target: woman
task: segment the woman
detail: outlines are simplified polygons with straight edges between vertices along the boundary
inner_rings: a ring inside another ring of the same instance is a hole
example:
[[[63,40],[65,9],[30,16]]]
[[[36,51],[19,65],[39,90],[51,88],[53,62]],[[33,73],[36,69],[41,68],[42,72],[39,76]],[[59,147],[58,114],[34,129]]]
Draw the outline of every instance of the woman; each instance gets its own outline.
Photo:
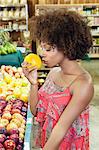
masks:
[[[36,20],[36,38],[40,41],[43,52],[42,58],[44,62],[48,67],[52,68],[43,86],[38,91],[37,76],[37,71],[36,67],[29,69],[27,68],[31,64],[23,63],[23,71],[25,75],[31,83],[30,98],[30,104],[31,112],[36,116],[36,120],[38,123],[38,130],[36,134],[35,141],[36,147],[44,148],[42,150],[89,150],[89,111],[88,106],[93,96],[93,86],[91,77],[89,73],[77,63],[77,59],[82,59],[87,53],[89,49],[92,45],[92,38],[88,27],[86,23],[84,22],[82,17],[75,12],[69,11],[57,11],[51,12],[41,16],[38,16]],[[59,67],[53,67],[57,65],[58,63]]]

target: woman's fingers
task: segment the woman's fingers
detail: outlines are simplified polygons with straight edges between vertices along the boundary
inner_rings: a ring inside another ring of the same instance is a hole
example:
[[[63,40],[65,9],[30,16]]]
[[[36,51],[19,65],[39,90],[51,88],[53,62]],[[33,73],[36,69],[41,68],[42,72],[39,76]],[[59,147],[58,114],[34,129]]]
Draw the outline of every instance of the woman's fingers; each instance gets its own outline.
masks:
[[[24,62],[20,65],[22,65],[22,68],[27,68],[27,69],[29,72],[33,70],[37,69],[37,67],[32,65],[32,64],[25,62]]]

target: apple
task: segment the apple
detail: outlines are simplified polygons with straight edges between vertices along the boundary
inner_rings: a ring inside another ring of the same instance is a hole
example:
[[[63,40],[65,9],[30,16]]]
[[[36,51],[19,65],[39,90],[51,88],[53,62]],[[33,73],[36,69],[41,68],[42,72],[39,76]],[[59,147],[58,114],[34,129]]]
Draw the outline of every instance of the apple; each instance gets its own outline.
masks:
[[[25,117],[26,117],[27,113],[25,112],[21,112],[21,115]]]
[[[19,134],[19,130],[17,129],[12,129],[8,132],[10,135],[15,134]]]
[[[0,99],[5,100],[6,98],[6,94],[2,93],[4,94],[0,94]]]
[[[12,99],[8,102],[12,104],[15,103],[16,100],[14,99]]]
[[[18,129],[18,127],[15,123],[11,122],[13,123],[9,123],[7,126],[7,130],[8,132],[13,129]]]
[[[28,107],[28,103],[24,103],[24,105],[27,109]]]
[[[4,124],[3,125],[0,121],[0,129],[5,127]]]
[[[25,125],[26,124],[26,120],[24,118],[22,121],[22,125]]]
[[[16,144],[18,143],[19,139],[19,138],[18,134],[13,134],[9,136],[9,139],[13,140]]]
[[[5,141],[6,137],[4,134],[0,134],[0,143],[3,143]]]
[[[7,103],[5,100],[0,100],[0,106],[1,106],[5,107]]]
[[[9,139],[4,142],[4,147],[8,150],[8,149],[11,150],[15,150],[16,146],[15,142],[12,140]]]
[[[0,124],[1,123],[5,126],[7,126],[9,123],[10,122],[6,119],[1,118],[3,119],[0,120]]]
[[[13,119],[9,122],[12,123],[12,122],[15,123],[19,128],[21,125],[21,121],[16,119]]]
[[[20,73],[16,72],[18,73],[15,73],[15,78],[20,78]]]
[[[6,101],[15,100],[16,98],[13,94],[12,95],[8,95],[6,98]]]
[[[22,140],[19,136],[19,145],[23,145],[24,142],[23,139]]]
[[[27,103],[28,101],[28,94],[26,93],[21,93],[20,99],[22,100],[22,101]]]
[[[8,84],[12,82],[12,78],[9,74],[5,73],[7,74],[4,76],[4,81]]]
[[[19,98],[21,94],[21,91],[19,87],[15,87],[14,91],[13,92],[14,96],[17,98]]]
[[[26,129],[24,128],[26,128],[25,124],[22,123],[20,128]]]
[[[3,113],[2,117],[3,119],[7,119],[10,120],[11,119],[11,115],[10,112],[5,112],[7,113]]]
[[[18,113],[20,114],[22,112],[18,109],[14,109],[14,107],[11,111],[11,114]]]
[[[0,109],[0,116],[2,116],[2,109]]]
[[[17,146],[17,150],[22,150],[22,148],[23,150],[22,145],[18,144]]]
[[[20,126],[19,131],[20,133],[24,134],[25,132],[24,128],[21,128]]]
[[[21,110],[22,108],[22,106],[18,104],[14,104],[13,107],[13,109],[17,109]]]
[[[14,113],[12,116],[12,119],[14,119],[17,118],[15,119],[23,120],[23,116],[22,115],[18,113]]]
[[[19,138],[24,139],[24,134],[23,133],[19,133]]]
[[[6,110],[11,111],[12,107],[12,106],[13,105],[10,104],[6,105],[6,106],[4,110]]]
[[[5,150],[4,146],[0,143],[0,150]]]

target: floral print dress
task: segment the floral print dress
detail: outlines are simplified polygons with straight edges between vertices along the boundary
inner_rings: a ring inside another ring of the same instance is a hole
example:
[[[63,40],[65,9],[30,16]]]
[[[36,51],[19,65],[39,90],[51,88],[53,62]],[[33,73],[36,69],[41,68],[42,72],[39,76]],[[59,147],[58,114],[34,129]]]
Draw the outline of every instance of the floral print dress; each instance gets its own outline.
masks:
[[[37,106],[37,111],[36,122],[37,120],[35,135],[33,139],[34,139],[34,147],[36,147],[43,148],[48,139],[50,135],[52,130],[58,121],[62,113],[69,103],[72,97],[72,95],[70,92],[70,90],[68,86],[66,89],[64,89],[56,85],[51,79],[47,79],[43,86],[40,89],[38,93],[39,99]],[[58,150],[89,150],[89,109],[87,106],[86,108],[80,115],[73,123],[66,134],[61,142]]]

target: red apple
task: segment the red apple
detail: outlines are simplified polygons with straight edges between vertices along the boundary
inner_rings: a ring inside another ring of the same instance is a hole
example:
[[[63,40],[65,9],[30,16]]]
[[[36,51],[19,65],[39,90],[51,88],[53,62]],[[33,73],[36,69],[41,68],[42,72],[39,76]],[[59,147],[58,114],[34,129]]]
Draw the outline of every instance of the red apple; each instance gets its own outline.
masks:
[[[5,150],[4,146],[0,143],[0,150]]]
[[[22,148],[23,150],[22,145],[19,144],[17,147],[17,150],[22,150]]]
[[[13,103],[11,104],[15,103],[16,100],[15,99],[11,99],[9,103]]]
[[[18,113],[20,114],[22,112],[18,109],[14,109],[14,107],[11,111],[11,114]]]
[[[24,105],[27,109],[28,107],[28,103],[24,103]]]
[[[27,113],[26,115],[26,112],[21,112],[21,115],[25,117],[26,117]]]
[[[23,145],[23,141],[24,143],[23,138],[22,140],[19,136],[19,145]]]
[[[0,109],[0,113],[2,116],[2,109]]]
[[[0,106],[6,106],[7,102],[4,100],[0,100]]]
[[[4,134],[0,134],[0,143],[3,143],[5,141],[6,137]]]
[[[18,134],[12,134],[12,136],[11,134],[9,138],[15,142],[17,144],[19,140],[19,138]]]
[[[16,147],[16,145],[14,141],[9,139],[10,140],[6,140],[4,143],[4,147],[8,150],[9,149],[10,150],[14,150]]]
[[[19,134],[19,130],[17,129],[11,129],[9,132],[10,136],[12,134]]]

